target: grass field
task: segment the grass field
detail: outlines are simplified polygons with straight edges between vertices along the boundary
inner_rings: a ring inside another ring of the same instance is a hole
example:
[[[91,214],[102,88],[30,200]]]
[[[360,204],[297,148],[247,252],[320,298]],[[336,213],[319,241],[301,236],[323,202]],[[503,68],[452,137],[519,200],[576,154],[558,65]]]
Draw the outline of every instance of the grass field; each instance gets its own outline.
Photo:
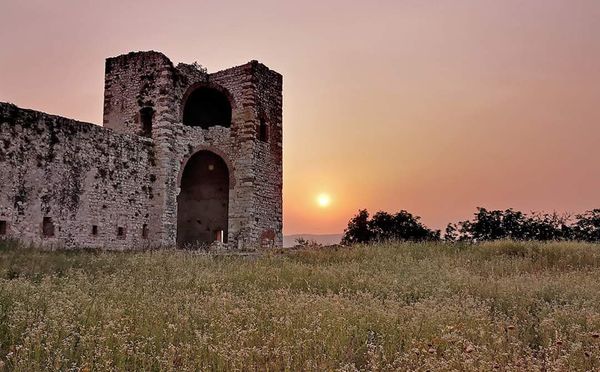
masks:
[[[182,251],[167,251],[134,253],[44,252],[7,247],[0,248],[0,370],[32,371],[43,370],[329,370],[600,370],[600,245],[565,243],[548,244],[502,242],[478,245],[396,244],[334,249],[309,249],[254,258],[204,256]]]

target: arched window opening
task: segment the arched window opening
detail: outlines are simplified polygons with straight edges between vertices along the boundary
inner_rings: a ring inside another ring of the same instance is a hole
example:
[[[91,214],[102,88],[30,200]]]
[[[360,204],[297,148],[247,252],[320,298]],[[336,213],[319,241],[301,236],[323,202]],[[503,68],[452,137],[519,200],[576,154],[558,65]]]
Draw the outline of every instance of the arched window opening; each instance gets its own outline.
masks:
[[[260,121],[258,133],[258,138],[260,141],[267,142],[269,141],[269,128],[266,122],[262,119]]]
[[[228,97],[222,92],[214,88],[200,87],[192,92],[187,98],[184,105],[183,116],[183,124],[190,126],[200,127],[204,129],[214,126],[231,127],[232,109]]]
[[[178,198],[177,225],[177,245],[182,248],[195,248],[215,242],[227,243],[228,222],[229,184],[229,171],[226,163],[221,157],[210,151],[199,151],[190,158],[183,171]]]
[[[139,114],[141,126],[141,135],[147,137],[152,137],[152,126],[154,114],[154,109],[151,107],[144,107],[140,110]]]

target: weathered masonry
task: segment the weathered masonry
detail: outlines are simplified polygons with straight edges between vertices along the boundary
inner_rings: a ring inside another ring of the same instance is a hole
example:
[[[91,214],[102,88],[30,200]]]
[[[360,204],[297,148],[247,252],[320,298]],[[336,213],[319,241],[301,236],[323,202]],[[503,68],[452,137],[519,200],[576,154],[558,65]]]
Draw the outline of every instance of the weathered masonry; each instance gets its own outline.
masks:
[[[211,74],[192,64],[175,65],[161,53],[151,51],[131,53],[106,60],[103,127],[0,103],[0,238],[13,238],[48,247],[130,249],[158,246],[196,247],[209,245],[233,250],[282,246],[282,76],[256,61]]]

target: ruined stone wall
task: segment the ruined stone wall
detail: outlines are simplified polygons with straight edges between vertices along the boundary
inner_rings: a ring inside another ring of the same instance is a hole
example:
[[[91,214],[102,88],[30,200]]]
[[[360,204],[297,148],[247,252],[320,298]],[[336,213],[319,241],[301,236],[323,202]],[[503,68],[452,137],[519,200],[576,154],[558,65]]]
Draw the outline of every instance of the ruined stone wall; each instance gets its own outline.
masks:
[[[24,109],[5,103],[0,103],[0,221],[6,221],[7,235],[45,246],[74,248],[79,247],[104,247],[114,249],[140,248],[148,245],[154,234],[149,215],[149,210],[154,197],[156,178],[152,171],[155,157],[152,141],[143,137],[119,134],[95,125]]]
[[[282,143],[283,136],[282,125],[282,76],[261,64],[256,64],[255,71],[257,90],[257,107],[259,121],[258,125],[267,125],[267,138],[259,139],[257,143],[258,148],[255,167],[257,176],[256,180],[257,214],[257,230],[261,233],[258,237],[261,246],[266,247],[272,246],[281,247],[283,243],[282,228],[283,224],[282,217],[282,190],[283,186]]]
[[[150,224],[155,227],[153,241],[161,245],[175,245],[177,212],[168,207],[176,203],[177,190],[175,184],[171,180],[172,169],[180,163],[172,156],[173,146],[175,146],[172,123],[177,121],[179,116],[175,114],[175,86],[179,77],[169,59],[160,52],[134,52],[107,59],[105,69],[104,126],[118,132],[145,136],[153,139],[155,146],[155,172],[156,178],[153,201],[149,211]],[[140,112],[144,108],[151,108],[152,114],[151,133],[144,133],[141,123]]]
[[[0,160],[0,171],[4,169],[0,218],[10,219],[11,233],[36,242],[121,248],[138,242],[142,229],[144,233],[143,243],[172,246],[176,243],[181,175],[188,159],[201,150],[212,151],[224,160],[229,172],[227,247],[233,249],[282,246],[282,76],[256,61],[210,74],[194,65],[180,64],[176,67],[161,53],[152,51],[131,53],[107,59],[106,66],[103,128],[7,105],[2,106],[2,127],[0,138],[11,140]],[[219,91],[218,97],[231,105],[231,123],[229,127],[218,125],[206,127],[183,125],[183,113],[187,99],[198,87]],[[40,238],[40,227],[45,217],[52,219],[57,228],[56,236]],[[39,165],[33,160],[39,158],[45,159]],[[66,195],[72,197],[70,204],[65,201]],[[49,181],[50,188],[44,186],[46,177]]]

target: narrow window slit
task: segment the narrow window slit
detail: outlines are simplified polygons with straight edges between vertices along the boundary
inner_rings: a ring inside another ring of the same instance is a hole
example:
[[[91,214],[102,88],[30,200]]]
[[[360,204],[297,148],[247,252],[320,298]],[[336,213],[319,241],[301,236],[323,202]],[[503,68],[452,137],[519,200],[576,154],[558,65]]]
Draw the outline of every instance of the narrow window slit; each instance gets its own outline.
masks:
[[[269,140],[269,129],[267,123],[263,120],[261,119],[260,121],[258,135],[259,140],[264,142],[268,142]]]
[[[147,137],[152,137],[152,128],[154,113],[154,109],[151,107],[144,107],[140,110],[139,114],[141,126],[141,135]]]
[[[43,218],[42,229],[42,233],[43,237],[53,237],[55,234],[55,228],[54,223],[51,217],[45,217]]]

